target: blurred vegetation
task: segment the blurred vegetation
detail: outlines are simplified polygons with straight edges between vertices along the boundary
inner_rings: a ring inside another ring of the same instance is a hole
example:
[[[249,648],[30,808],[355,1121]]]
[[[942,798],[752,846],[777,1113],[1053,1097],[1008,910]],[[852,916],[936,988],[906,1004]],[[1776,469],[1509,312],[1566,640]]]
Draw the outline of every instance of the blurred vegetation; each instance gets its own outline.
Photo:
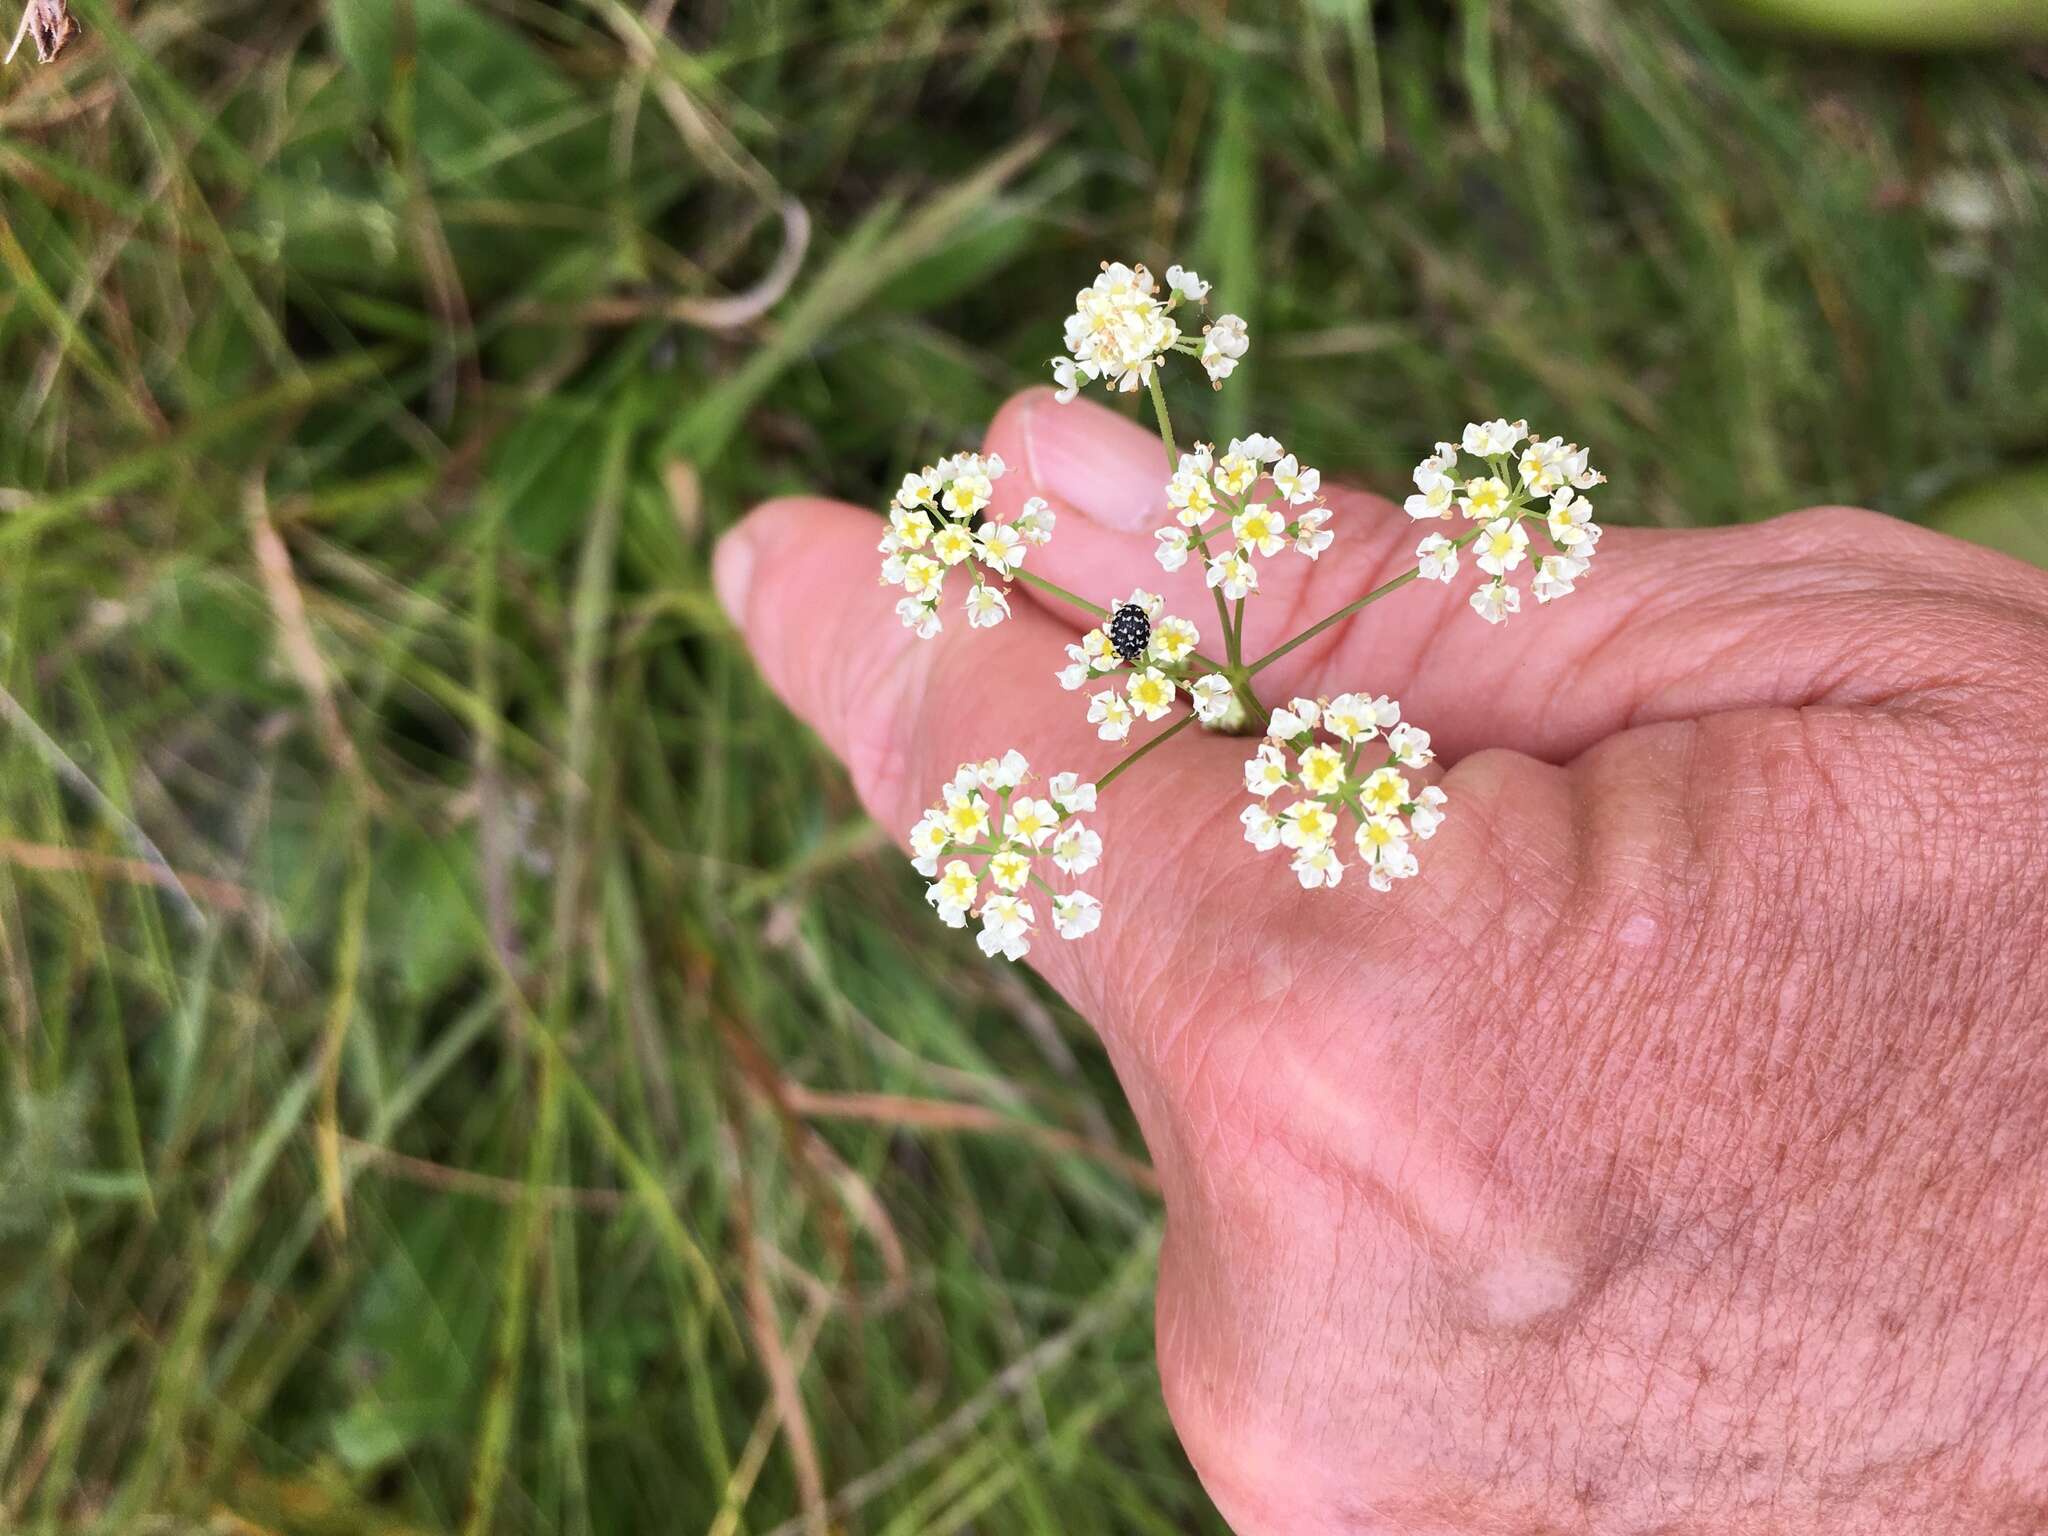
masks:
[[[1616,521],[1707,524],[1849,499],[2019,546],[2040,537],[2048,430],[2048,90],[2024,52],[1909,59],[1729,33],[1687,0],[1322,0],[1301,6],[729,0],[73,0],[85,31],[57,64],[0,75],[0,1501],[5,1530],[875,1532],[1220,1530],[1170,1436],[1151,1363],[1149,1287],[1161,1216],[1112,1079],[1082,1027],[1058,1003],[926,919],[915,880],[738,652],[705,585],[711,540],[756,497],[806,486],[873,503],[912,460],[970,442],[1004,395],[1040,378],[1070,294],[1104,256],[1196,263],[1260,340],[1228,393],[1181,402],[1215,432],[1277,422],[1314,462],[1391,489],[1432,440],[1474,414],[1525,414],[1599,445]]]

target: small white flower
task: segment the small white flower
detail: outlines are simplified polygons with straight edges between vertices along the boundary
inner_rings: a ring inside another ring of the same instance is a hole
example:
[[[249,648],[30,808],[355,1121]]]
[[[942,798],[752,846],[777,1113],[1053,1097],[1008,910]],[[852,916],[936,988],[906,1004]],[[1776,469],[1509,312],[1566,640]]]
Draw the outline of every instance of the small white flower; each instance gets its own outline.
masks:
[[[1368,813],[1376,815],[1397,813],[1412,799],[1408,780],[1393,767],[1383,767],[1368,775],[1359,787],[1359,798]]]
[[[1445,814],[1442,808],[1447,800],[1447,795],[1440,787],[1432,785],[1424,788],[1416,796],[1415,807],[1408,817],[1415,837],[1422,840],[1430,839],[1442,824]]]
[[[948,523],[936,532],[929,545],[931,553],[944,567],[957,566],[975,553],[976,543],[974,535],[961,525]]]
[[[985,509],[992,501],[994,476],[980,466],[966,467],[946,485],[940,494],[940,504],[947,513],[955,517],[971,517]]]
[[[1496,419],[1488,422],[1466,424],[1461,443],[1465,451],[1480,457],[1494,457],[1510,453],[1527,433],[1527,421],[1508,422],[1504,419]]]
[[[1314,700],[1298,697],[1289,701],[1287,706],[1273,710],[1269,719],[1268,736],[1274,740],[1291,740],[1315,728],[1319,719],[1320,705]]]
[[[906,474],[894,498],[895,505],[900,510],[928,509],[935,506],[938,489],[938,484],[929,468],[923,471]]]
[[[1294,542],[1295,551],[1313,561],[1334,542],[1335,533],[1324,526],[1332,514],[1327,508],[1319,507],[1303,513],[1297,521]]]
[[[1387,743],[1390,754],[1403,766],[1419,770],[1433,760],[1430,735],[1427,731],[1408,723],[1397,724],[1388,734]]]
[[[1070,644],[1064,648],[1070,663],[1055,674],[1062,688],[1069,691],[1078,690],[1095,674],[1087,655],[1080,645]]]
[[[1292,506],[1303,506],[1314,500],[1319,493],[1320,473],[1318,469],[1299,466],[1295,455],[1289,452],[1274,465],[1271,475],[1276,491]]]
[[[1028,881],[1032,863],[1030,856],[1015,847],[1005,846],[991,856],[986,867],[990,879],[1003,891],[1014,893],[1022,890]]]
[[[1071,357],[1056,357],[1050,360],[1056,388],[1055,397],[1056,403],[1069,403],[1076,397],[1083,381]]]
[[[1581,491],[1588,490],[1605,483],[1605,476],[1589,466],[1589,449],[1568,444],[1558,466],[1559,472],[1568,484]]]
[[[1469,480],[1457,500],[1458,508],[1468,520],[1485,521],[1497,518],[1506,512],[1510,492],[1506,483],[1493,475]]]
[[[976,942],[984,953],[992,957],[1000,953],[1005,959],[1016,960],[1028,953],[1030,929],[1035,920],[1035,912],[1029,903],[1014,895],[999,894],[988,897],[979,913],[983,926]]]
[[[1181,618],[1169,616],[1162,619],[1153,627],[1150,646],[1153,656],[1169,665],[1178,664],[1187,658],[1199,644],[1199,631],[1193,623]]]
[[[1166,269],[1165,278],[1169,290],[1179,298],[1194,302],[1201,302],[1206,298],[1212,286],[1210,282],[1201,279],[1195,271],[1173,264]]]
[[[977,628],[991,627],[1002,622],[1010,616],[1009,601],[1002,589],[988,583],[977,583],[971,589],[965,602],[965,606],[970,627]]]
[[[1520,611],[1520,590],[1507,584],[1503,580],[1497,579],[1474,591],[1469,600],[1472,608],[1490,623],[1497,624],[1504,622],[1506,617]]]
[[[892,508],[889,514],[890,529],[896,541],[888,552],[923,549],[932,532],[932,523],[926,512],[920,509],[899,507]]]
[[[1118,602],[1111,603],[1107,609],[1112,613],[1124,606],[1136,605],[1145,613],[1149,623],[1157,624],[1164,614],[1164,599],[1160,596],[1140,588],[1133,588],[1129,595]]]
[[[1300,784],[1313,795],[1327,798],[1339,794],[1345,781],[1345,761],[1343,755],[1327,745],[1317,744],[1302,752],[1297,761]]]
[[[1021,795],[1013,800],[1004,820],[1005,838],[1035,848],[1042,848],[1058,829],[1061,817],[1050,800]]]
[[[1209,560],[1206,571],[1206,584],[1212,588],[1220,587],[1226,598],[1233,600],[1242,599],[1257,590],[1258,582],[1257,568],[1240,552],[1232,552]]]
[[[928,878],[937,872],[937,861],[952,840],[947,821],[942,810],[935,808],[927,811],[911,829],[910,840],[913,856],[913,867]]]
[[[947,927],[964,928],[967,915],[978,894],[978,879],[966,861],[955,859],[946,864],[944,874],[927,888],[926,897]]]
[[[1206,468],[1198,472],[1180,470],[1170,479],[1166,488],[1166,498],[1169,506],[1175,509],[1176,521],[1189,530],[1200,528],[1213,515],[1218,505],[1215,488],[1209,477],[1210,471]],[[1191,456],[1184,455],[1182,463],[1186,464]]]
[[[1447,515],[1457,488],[1449,473],[1456,463],[1458,451],[1455,445],[1439,443],[1435,454],[1422,460],[1413,470],[1413,479],[1418,491],[1405,500],[1404,509],[1411,518],[1422,520],[1442,518]]]
[[[1600,530],[1591,521],[1593,509],[1591,504],[1579,496],[1567,485],[1552,496],[1548,505],[1547,526],[1552,542],[1564,549],[1572,549],[1581,544],[1597,542]]]
[[[942,594],[946,567],[936,559],[921,553],[912,555],[902,561],[902,574],[900,584],[909,596],[920,601],[936,602]]]
[[[1065,772],[1053,776],[1048,785],[1048,795],[1067,815],[1094,811],[1096,807],[1096,787],[1094,783],[1081,781],[1077,773]]]
[[[1331,699],[1321,708],[1321,723],[1324,730],[1346,744],[1355,744],[1369,741],[1378,735],[1380,728],[1375,701],[1360,694],[1347,692]],[[1300,731],[1291,731],[1288,736],[1300,735]]]
[[[974,765],[973,780],[991,793],[1012,789],[1020,785],[1029,770],[1028,760],[1017,749],[1010,749],[1001,759],[991,758]]]
[[[1155,667],[1149,667],[1141,672],[1134,672],[1127,681],[1126,690],[1131,708],[1148,721],[1155,721],[1164,717],[1170,710],[1176,694],[1176,685]]]
[[[1314,889],[1326,886],[1334,889],[1341,881],[1343,866],[1333,849],[1326,844],[1300,850],[1290,866],[1304,889]]]
[[[1056,515],[1044,498],[1035,496],[1028,499],[1012,526],[1028,544],[1041,547],[1050,542],[1056,523]]]
[[[1056,895],[1052,902],[1052,916],[1055,929],[1060,937],[1070,940],[1076,940],[1095,930],[1099,925],[1101,918],[1100,903],[1086,892],[1075,891],[1064,895]]]
[[[1535,496],[1547,496],[1564,483],[1563,465],[1568,449],[1560,436],[1538,441],[1532,436],[1522,452],[1517,465],[1518,474],[1524,486]]]
[[[1226,313],[1204,330],[1200,362],[1211,379],[1218,385],[1231,374],[1248,349],[1248,329],[1242,317]]]
[[[1053,846],[1052,856],[1057,867],[1065,873],[1077,875],[1087,872],[1099,862],[1102,845],[1100,835],[1076,821],[1062,831]]]
[[[1476,565],[1491,576],[1500,577],[1516,569],[1522,562],[1529,543],[1529,535],[1519,520],[1502,517],[1489,522],[1473,546]]]
[[[1338,823],[1335,813],[1318,799],[1302,799],[1290,803],[1281,813],[1281,843],[1287,847],[1306,851],[1327,846],[1336,834]]]
[[[1389,891],[1395,879],[1409,878],[1418,873],[1419,865],[1406,840],[1406,830],[1398,816],[1380,814],[1370,816],[1358,826],[1355,837],[1358,852],[1368,868],[1368,879],[1374,890]]]
[[[1245,762],[1245,780],[1247,791],[1262,800],[1289,784],[1289,769],[1285,756],[1277,746],[1268,741],[1257,748],[1254,756]]]
[[[1098,738],[1105,741],[1121,741],[1127,737],[1133,724],[1132,709],[1125,699],[1113,690],[1106,690],[1091,696],[1087,719],[1089,723],[1096,725]]]
[[[1265,502],[1254,502],[1245,506],[1232,518],[1232,532],[1241,550],[1265,557],[1273,556],[1286,546],[1287,536],[1285,522]]]
[[[990,828],[989,807],[983,795],[977,790],[964,788],[957,782],[945,788],[943,814],[950,840],[954,844],[973,844],[988,835]]]
[[[1189,687],[1194,710],[1199,721],[1206,724],[1216,724],[1225,717],[1232,701],[1232,690],[1228,681],[1219,674],[1209,673],[1195,680]]]
[[[1188,531],[1184,528],[1168,526],[1157,530],[1154,535],[1157,542],[1155,556],[1162,568],[1169,573],[1176,572],[1183,568],[1188,560],[1190,544]]]
[[[1023,537],[1015,526],[1001,524],[986,524],[975,534],[976,554],[983,564],[1006,578],[1012,576],[1024,561],[1026,550]]]
[[[1539,559],[1530,586],[1530,592],[1540,606],[1570,594],[1575,590],[1575,581],[1586,567],[1586,563],[1563,555],[1551,555]]]
[[[896,611],[903,625],[913,629],[919,639],[929,639],[939,633],[942,627],[942,622],[934,604],[922,601],[913,597],[905,597],[896,603]]]
[[[1233,439],[1228,448],[1229,454],[1245,456],[1259,465],[1275,463],[1281,456],[1283,451],[1281,442],[1267,434],[1253,433],[1241,439]]]
[[[1243,808],[1239,817],[1245,829],[1245,840],[1260,852],[1270,851],[1280,845],[1281,824],[1264,803],[1254,803]]]
[[[1259,479],[1261,470],[1256,457],[1242,451],[1242,443],[1234,441],[1230,448],[1217,462],[1212,474],[1215,486],[1229,496],[1243,495]]]
[[[1458,567],[1458,551],[1451,540],[1439,534],[1431,534],[1423,539],[1416,548],[1420,578],[1448,583],[1455,575]]]

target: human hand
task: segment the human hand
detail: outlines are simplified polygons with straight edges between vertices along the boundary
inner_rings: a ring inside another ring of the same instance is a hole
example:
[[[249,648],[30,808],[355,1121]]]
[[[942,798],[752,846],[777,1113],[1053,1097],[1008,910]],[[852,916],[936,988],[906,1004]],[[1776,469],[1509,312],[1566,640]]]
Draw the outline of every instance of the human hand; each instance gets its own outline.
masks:
[[[1267,701],[1352,690],[1393,693],[1449,764],[1450,813],[1418,877],[1383,895],[1358,882],[1308,893],[1240,840],[1245,740],[1188,739],[1101,805],[1103,925],[1085,941],[1037,946],[1030,960],[1101,1032],[1159,1169],[1169,1214],[1157,1309],[1160,1370],[1173,1420],[1214,1499],[1242,1536],[1396,1532],[2048,1532],[2048,578],[2005,558],[1864,512],[1825,508],[1711,534],[1610,531],[1580,593],[1493,630],[1438,584],[1364,611],[1262,674]],[[1096,774],[1111,761],[1051,674],[1081,624],[1020,594],[1010,624],[915,641],[874,579],[874,515],[818,499],[765,505],[720,545],[717,584],[773,686],[847,762],[866,805],[890,827],[907,827],[958,763],[1022,746],[1037,768]],[[1001,516],[1043,494],[1060,515],[1037,571],[1090,595],[1150,586],[1183,613],[1208,604],[1199,569],[1161,575],[1149,531],[1166,519],[1160,442],[1109,410],[1027,393],[991,426]],[[1247,614],[1253,655],[1412,560],[1414,525],[1377,497],[1333,491],[1338,543],[1318,562],[1279,567]]]

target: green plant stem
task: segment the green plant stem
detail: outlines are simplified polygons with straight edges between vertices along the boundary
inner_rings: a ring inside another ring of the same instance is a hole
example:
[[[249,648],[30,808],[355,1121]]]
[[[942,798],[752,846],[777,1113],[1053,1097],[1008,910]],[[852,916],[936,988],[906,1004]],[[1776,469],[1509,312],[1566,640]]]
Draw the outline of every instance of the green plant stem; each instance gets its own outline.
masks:
[[[1086,600],[1053,582],[1021,567],[1017,571],[1017,578],[1026,582],[1053,596],[1073,605],[1098,618],[1108,618],[1107,610]]]
[[[1250,664],[1245,670],[1247,676],[1254,675],[1301,645],[1418,578],[1421,570],[1418,565],[1337,610]],[[1453,542],[1453,548],[1462,550],[1479,537],[1482,528],[1473,531]]]
[[[1179,451],[1173,434],[1170,413],[1164,394],[1160,371],[1155,368],[1148,379],[1150,395],[1154,407],[1157,424],[1168,458],[1169,475],[1178,469]]]
[[[1195,721],[1195,716],[1191,713],[1180,717],[1170,726],[1123,758],[1096,781],[1098,794],[1110,784],[1116,777],[1163,743]]]

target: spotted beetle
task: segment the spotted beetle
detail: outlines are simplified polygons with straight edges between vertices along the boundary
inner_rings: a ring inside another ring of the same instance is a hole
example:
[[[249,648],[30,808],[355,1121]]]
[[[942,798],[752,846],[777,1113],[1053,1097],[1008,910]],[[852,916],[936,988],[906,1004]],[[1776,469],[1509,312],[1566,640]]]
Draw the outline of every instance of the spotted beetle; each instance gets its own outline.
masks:
[[[1116,654],[1125,661],[1134,664],[1146,653],[1151,637],[1151,625],[1149,617],[1144,608],[1134,603],[1126,603],[1116,610],[1107,626],[1107,635]]]

